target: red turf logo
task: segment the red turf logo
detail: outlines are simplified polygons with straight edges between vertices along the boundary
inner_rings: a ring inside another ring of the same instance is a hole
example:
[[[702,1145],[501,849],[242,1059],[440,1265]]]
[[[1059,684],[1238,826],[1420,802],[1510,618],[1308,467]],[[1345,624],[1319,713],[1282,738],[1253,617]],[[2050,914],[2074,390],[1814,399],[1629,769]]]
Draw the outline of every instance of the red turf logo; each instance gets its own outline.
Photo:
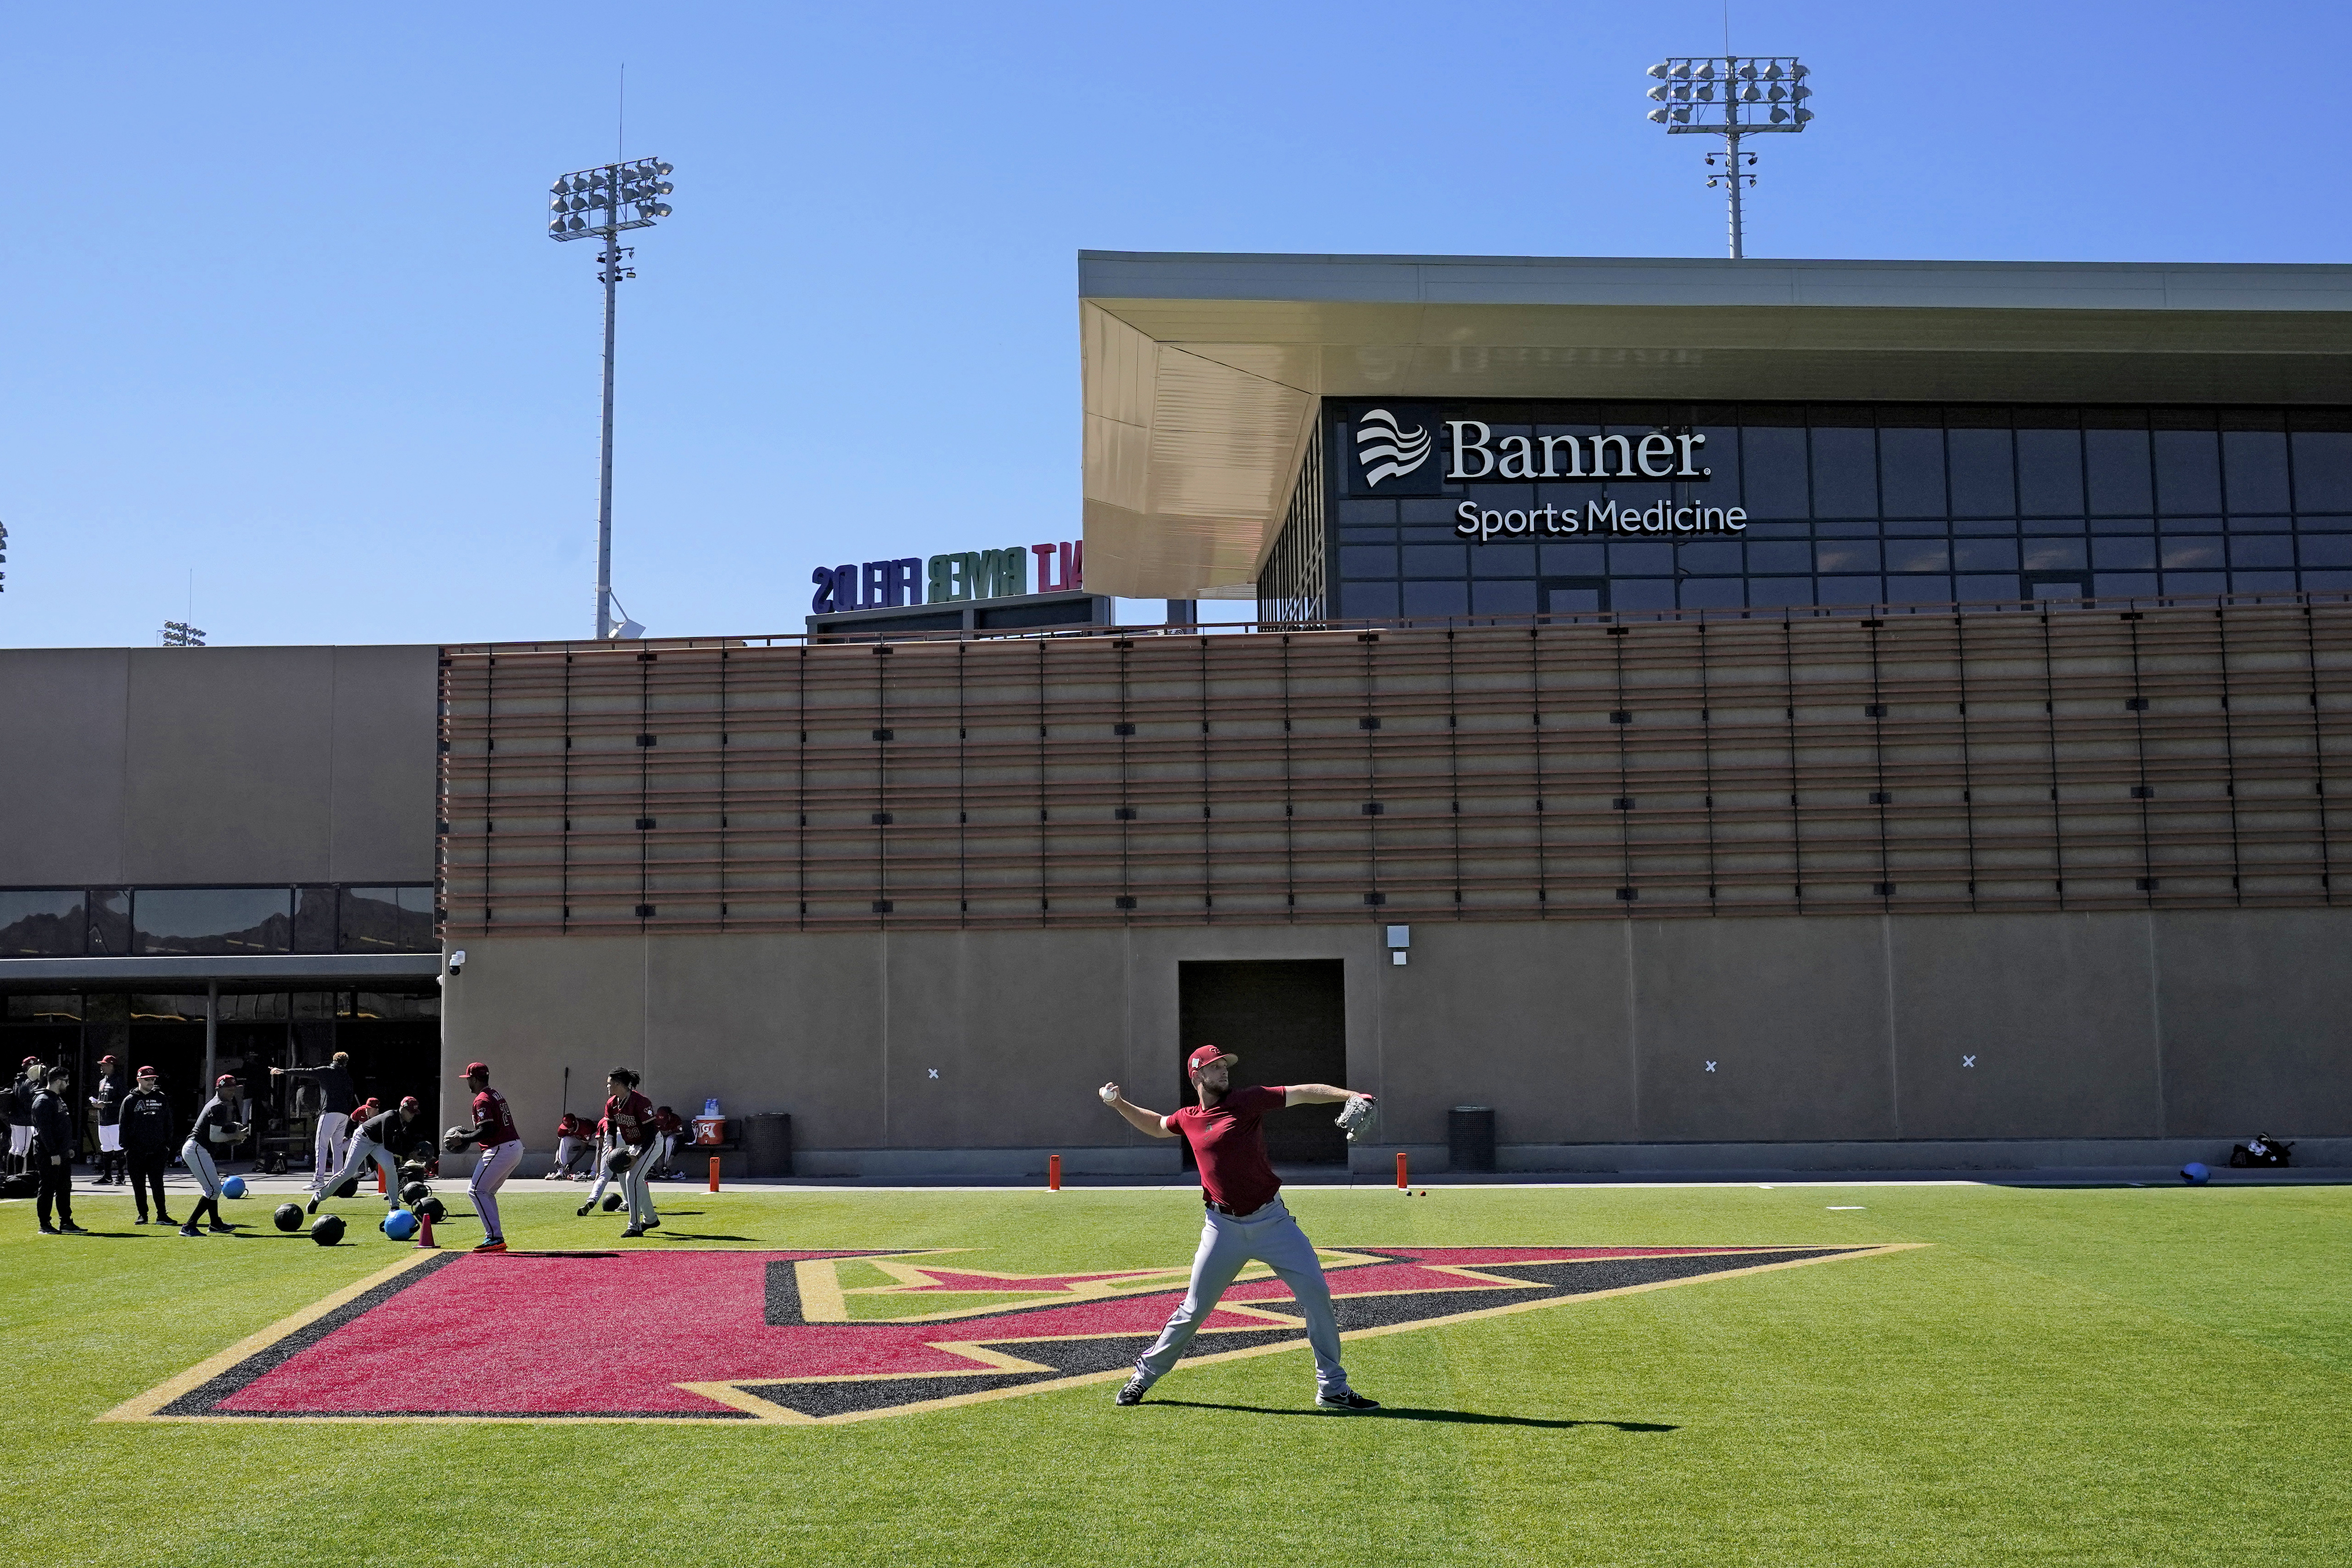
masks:
[[[1185,1287],[1185,1268],[1045,1277],[995,1274],[958,1267],[951,1252],[628,1251],[625,1253],[411,1254],[395,1266],[258,1333],[103,1416],[107,1420],[328,1419],[698,1420],[839,1423],[1118,1379],[1155,1335]],[[1410,1248],[1324,1252],[1343,1337],[1361,1338],[1900,1249],[1873,1248]],[[1304,1329],[1283,1286],[1255,1265],[1227,1294],[1185,1360],[1189,1365],[1303,1347]]]

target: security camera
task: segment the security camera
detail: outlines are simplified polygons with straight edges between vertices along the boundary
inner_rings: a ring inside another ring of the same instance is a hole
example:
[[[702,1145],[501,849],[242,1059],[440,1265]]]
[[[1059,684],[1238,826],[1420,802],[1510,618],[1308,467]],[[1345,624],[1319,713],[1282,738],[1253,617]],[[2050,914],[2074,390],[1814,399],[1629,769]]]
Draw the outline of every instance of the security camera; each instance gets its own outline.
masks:
[[[451,953],[447,966],[448,973],[452,976],[458,975],[467,958],[466,950],[458,949]]]

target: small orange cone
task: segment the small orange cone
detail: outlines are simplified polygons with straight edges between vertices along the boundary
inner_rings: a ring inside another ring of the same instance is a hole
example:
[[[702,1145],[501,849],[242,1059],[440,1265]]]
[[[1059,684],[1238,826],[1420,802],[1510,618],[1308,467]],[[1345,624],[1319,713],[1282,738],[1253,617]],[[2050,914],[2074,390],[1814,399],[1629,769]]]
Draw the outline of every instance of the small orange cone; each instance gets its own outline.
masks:
[[[420,1211],[415,1215],[421,1224],[418,1238],[415,1245],[420,1249],[437,1249],[437,1245],[433,1238],[433,1221],[431,1214]]]

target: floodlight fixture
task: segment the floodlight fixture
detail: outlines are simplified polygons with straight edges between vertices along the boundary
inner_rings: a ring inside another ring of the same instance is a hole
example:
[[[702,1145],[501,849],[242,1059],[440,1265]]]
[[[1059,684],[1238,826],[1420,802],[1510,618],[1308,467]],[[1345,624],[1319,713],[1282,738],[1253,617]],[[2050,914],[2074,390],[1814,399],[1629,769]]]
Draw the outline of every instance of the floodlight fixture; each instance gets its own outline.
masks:
[[[673,165],[656,158],[642,158],[573,172],[558,178],[550,188],[548,235],[559,243],[593,237],[603,240],[598,277],[604,288],[604,373],[599,499],[596,635],[602,641],[613,632],[611,568],[615,317],[617,283],[636,276],[629,261],[635,250],[616,244],[620,232],[647,227],[672,215]]]
[[[1749,134],[1801,132],[1811,120],[1810,69],[1794,57],[1743,57],[1727,54],[1721,57],[1672,57],[1647,68],[1654,82],[1646,94],[1655,105],[1646,117],[1672,132],[1721,136],[1724,150],[1706,154],[1710,189],[1720,183],[1728,191],[1729,256],[1736,260],[1745,256],[1741,186],[1754,184],[1756,154],[1742,150],[1741,140]]]
[[[166,646],[202,647],[206,645],[205,640],[207,634],[205,631],[184,622],[165,621],[161,635],[163,644]]]

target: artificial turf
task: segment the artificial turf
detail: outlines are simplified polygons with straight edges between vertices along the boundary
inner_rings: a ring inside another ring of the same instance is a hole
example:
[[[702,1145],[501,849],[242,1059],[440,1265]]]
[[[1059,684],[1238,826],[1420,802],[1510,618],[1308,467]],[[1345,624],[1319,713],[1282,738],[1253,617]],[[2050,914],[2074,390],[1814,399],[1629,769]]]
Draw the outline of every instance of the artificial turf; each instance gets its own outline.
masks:
[[[362,1199],[341,1204],[356,1239],[329,1250],[268,1229],[268,1198],[225,1205],[246,1234],[198,1241],[131,1226],[127,1199],[79,1197],[91,1238],[37,1239],[27,1202],[0,1203],[0,1448],[12,1461],[0,1508],[12,1562],[271,1565],[359,1552],[408,1563],[574,1564],[602,1555],[704,1563],[2115,1563],[2350,1560],[2352,1189],[2326,1186],[2086,1188],[1870,1185],[1386,1190],[1292,1189],[1290,1207],[1320,1246],[1926,1244],[1922,1247],[1350,1342],[1349,1374],[1387,1409],[1365,1417],[1314,1415],[1305,1350],[1176,1371],[1137,1409],[1114,1408],[1107,1384],[828,1427],[766,1424],[100,1424],[100,1415],[395,1259]],[[668,1227],[646,1242],[617,1242],[614,1218],[573,1218],[577,1192],[515,1186],[504,1205],[517,1248],[965,1249],[973,1266],[1008,1273],[1086,1272],[1182,1264],[1197,1238],[1199,1207],[1182,1190],[666,1192]]]

